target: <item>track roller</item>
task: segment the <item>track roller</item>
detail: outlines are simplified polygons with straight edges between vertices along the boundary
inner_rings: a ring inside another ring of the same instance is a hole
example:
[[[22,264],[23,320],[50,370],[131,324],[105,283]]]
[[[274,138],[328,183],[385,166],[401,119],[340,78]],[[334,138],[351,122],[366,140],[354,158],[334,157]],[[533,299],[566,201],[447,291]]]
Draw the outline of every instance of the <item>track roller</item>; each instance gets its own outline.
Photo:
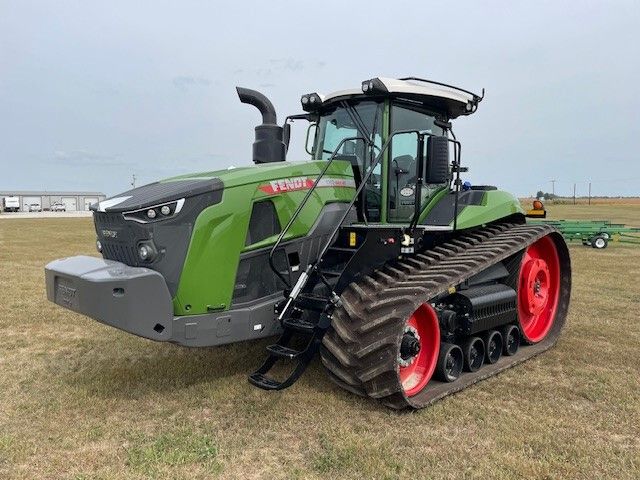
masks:
[[[471,337],[465,342],[463,347],[464,363],[465,370],[472,372],[476,371],[484,364],[485,350],[485,345],[481,338],[477,337]]]
[[[458,345],[446,343],[441,343],[440,347],[439,356],[436,368],[436,377],[440,380],[446,382],[453,382],[459,377],[462,372],[464,362],[463,359],[463,351]]]
[[[519,348],[520,344],[521,337],[519,328],[515,325],[507,325],[502,328],[503,348],[503,354],[507,356],[512,356],[516,354]]]
[[[502,335],[496,330],[489,330],[483,335],[483,339],[485,346],[486,350],[485,355],[485,361],[489,364],[493,364],[497,362],[500,358],[502,354],[503,346],[503,342]]]

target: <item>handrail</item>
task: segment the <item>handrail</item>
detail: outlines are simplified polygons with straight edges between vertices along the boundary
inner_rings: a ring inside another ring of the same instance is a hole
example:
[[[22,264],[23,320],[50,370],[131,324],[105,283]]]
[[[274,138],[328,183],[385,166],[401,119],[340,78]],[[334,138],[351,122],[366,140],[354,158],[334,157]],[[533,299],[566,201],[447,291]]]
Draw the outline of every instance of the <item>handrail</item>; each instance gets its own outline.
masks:
[[[291,226],[292,222],[299,212],[301,208],[299,206],[294,215],[285,229],[280,235],[270,254],[270,264],[275,273],[292,289],[289,294],[284,308],[280,311],[279,320],[283,319],[287,312],[289,307],[305,285],[313,268],[319,273],[319,277],[322,282],[330,288],[332,288],[327,281],[318,270],[318,265],[332,244],[335,236],[341,227],[344,221],[357,200],[378,163],[396,135],[410,133],[415,133],[423,138],[428,135],[434,135],[424,131],[414,130],[403,130],[392,133],[387,140],[363,177],[357,189],[355,194],[338,222],[324,244],[314,262],[310,262],[305,271],[302,272],[293,288],[274,267],[272,260],[273,255],[283,236],[285,231]],[[336,292],[332,292],[332,301],[337,298]],[[305,203],[310,195],[310,191],[301,204]],[[328,167],[326,167],[319,176],[318,179],[325,173]],[[336,153],[339,145],[332,155],[331,161]],[[457,144],[459,142],[452,140]]]
[[[334,238],[365,187],[375,168],[391,143],[394,137],[401,134],[414,133],[420,138],[424,139],[425,136],[434,136],[436,135],[425,131],[413,129],[401,130],[392,133],[386,141],[362,178],[351,201],[324,244],[316,258],[316,263],[323,258],[333,242]],[[314,185],[307,193],[299,205],[286,226],[280,234],[270,252],[269,259],[270,266],[287,287],[291,288],[291,284],[284,277],[275,267],[273,260],[275,251],[279,246],[282,240],[317,186],[320,179],[327,171],[329,166],[334,159],[343,143],[349,140],[366,140],[361,137],[350,137],[342,140],[335,149],[327,163],[316,179]],[[454,152],[454,162],[457,166],[459,179],[460,153],[460,142],[452,139],[447,139],[452,143],[458,147],[458,155]],[[419,213],[415,213],[410,225],[412,230],[417,223]],[[416,197],[416,203],[421,200]]]
[[[291,287],[290,282],[279,272],[274,263],[274,255],[276,250],[280,245],[284,237],[299,215],[302,209],[306,204],[312,193],[314,192],[318,185],[320,180],[325,174],[338,153],[339,150],[346,141],[350,141],[361,140],[365,142],[368,141],[362,137],[348,137],[341,140],[334,150],[331,156],[314,182],[313,186],[310,188],[285,227],[279,235],[269,254],[269,263],[271,268],[287,287]]]
[[[364,176],[361,181],[360,185],[357,189],[355,194],[348,207],[337,224],[318,256],[318,260],[322,259],[324,255],[332,243],[336,233],[340,228],[363,189],[386,150],[389,146],[395,135],[411,133],[416,133],[419,137],[428,135],[433,137],[433,134],[418,130],[401,130],[392,133],[382,147]]]

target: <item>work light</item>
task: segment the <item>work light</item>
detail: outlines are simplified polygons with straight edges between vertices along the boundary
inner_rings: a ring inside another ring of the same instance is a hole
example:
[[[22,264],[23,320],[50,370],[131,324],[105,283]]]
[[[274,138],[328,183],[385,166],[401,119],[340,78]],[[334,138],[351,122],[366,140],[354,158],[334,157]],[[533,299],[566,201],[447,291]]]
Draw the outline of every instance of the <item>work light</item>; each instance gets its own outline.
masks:
[[[363,93],[369,94],[382,93],[388,93],[388,90],[386,86],[383,81],[378,78],[370,79],[362,82],[362,89]]]
[[[309,93],[311,94],[306,94],[301,97],[301,102],[303,110],[308,111],[312,111],[318,109],[322,104],[322,100],[321,96],[317,93]]]

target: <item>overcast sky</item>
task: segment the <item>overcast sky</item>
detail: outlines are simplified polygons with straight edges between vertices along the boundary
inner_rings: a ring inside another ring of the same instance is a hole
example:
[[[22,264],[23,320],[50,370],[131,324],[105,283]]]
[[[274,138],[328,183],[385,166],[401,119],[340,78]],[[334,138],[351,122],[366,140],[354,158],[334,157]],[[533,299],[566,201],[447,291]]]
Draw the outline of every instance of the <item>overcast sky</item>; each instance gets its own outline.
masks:
[[[491,183],[520,195],[551,190],[550,179],[556,179],[556,193],[569,194],[577,181],[579,194],[586,194],[588,180],[593,182],[593,194],[640,195],[640,1],[495,2],[420,2],[336,1],[201,2],[61,1],[41,2],[0,0],[0,189],[61,189],[98,190],[112,195],[127,189],[135,172],[139,185],[172,175],[250,164],[254,125],[260,120],[256,110],[237,101],[235,84],[263,91],[275,103],[281,121],[286,114],[299,113],[299,95],[314,91],[325,92],[359,86],[362,80],[376,76],[419,76],[452,83],[477,92],[486,87],[486,96],[477,113],[454,123],[458,137],[463,143],[463,163],[470,167],[468,178],[475,183]]]

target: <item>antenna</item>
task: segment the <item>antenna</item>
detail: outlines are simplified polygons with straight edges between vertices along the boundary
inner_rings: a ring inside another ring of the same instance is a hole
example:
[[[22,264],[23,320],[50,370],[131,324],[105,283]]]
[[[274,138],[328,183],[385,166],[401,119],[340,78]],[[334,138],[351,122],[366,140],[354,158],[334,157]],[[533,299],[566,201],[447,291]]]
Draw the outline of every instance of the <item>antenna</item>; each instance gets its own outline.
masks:
[[[135,188],[136,176],[134,173],[132,176],[132,179],[131,184],[132,188]]]

